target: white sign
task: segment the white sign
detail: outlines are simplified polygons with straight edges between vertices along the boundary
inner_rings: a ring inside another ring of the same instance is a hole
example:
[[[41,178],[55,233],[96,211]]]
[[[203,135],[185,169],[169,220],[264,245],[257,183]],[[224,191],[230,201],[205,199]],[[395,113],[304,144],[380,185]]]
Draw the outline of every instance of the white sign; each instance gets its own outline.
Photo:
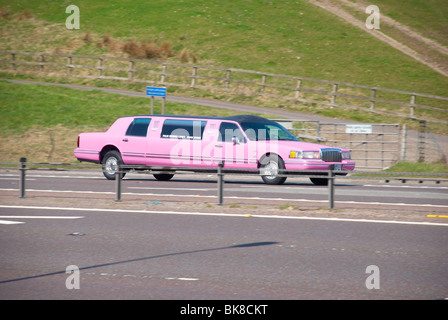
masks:
[[[346,133],[368,134],[371,134],[372,132],[372,125],[366,124],[347,124],[346,127]]]

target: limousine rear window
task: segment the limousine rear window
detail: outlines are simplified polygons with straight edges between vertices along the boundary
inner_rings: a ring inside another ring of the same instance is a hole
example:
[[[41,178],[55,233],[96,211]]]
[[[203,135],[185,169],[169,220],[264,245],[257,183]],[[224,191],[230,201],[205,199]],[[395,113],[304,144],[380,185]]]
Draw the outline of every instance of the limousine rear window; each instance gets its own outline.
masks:
[[[164,123],[161,134],[161,138],[180,139],[201,140],[203,136],[204,129],[207,121],[193,120],[185,120],[171,119],[167,119]]]
[[[286,129],[278,123],[272,122],[242,122],[241,125],[244,131],[249,139],[254,141],[273,140],[282,140],[299,141],[297,137],[296,137]]]
[[[135,118],[129,126],[126,132],[126,136],[133,136],[146,137],[147,135],[147,130],[151,120],[150,118]]]

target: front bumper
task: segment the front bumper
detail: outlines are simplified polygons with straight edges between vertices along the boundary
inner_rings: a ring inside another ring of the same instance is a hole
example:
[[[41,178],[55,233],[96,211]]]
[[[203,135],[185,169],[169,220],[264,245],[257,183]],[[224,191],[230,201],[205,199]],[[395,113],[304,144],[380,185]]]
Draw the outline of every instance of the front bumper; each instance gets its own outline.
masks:
[[[285,169],[288,170],[317,170],[315,171],[330,170],[330,165],[334,165],[334,171],[353,171],[355,168],[355,162],[351,160],[344,160],[340,162],[325,162],[321,160],[315,159],[310,160],[298,159],[287,159],[285,162]]]

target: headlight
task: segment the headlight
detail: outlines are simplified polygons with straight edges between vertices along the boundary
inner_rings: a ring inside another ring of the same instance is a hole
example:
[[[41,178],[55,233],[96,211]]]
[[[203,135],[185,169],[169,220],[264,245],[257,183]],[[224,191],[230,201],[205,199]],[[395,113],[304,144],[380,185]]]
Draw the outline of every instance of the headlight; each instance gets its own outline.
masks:
[[[350,160],[351,158],[351,152],[349,151],[342,151],[342,159],[345,160]]]
[[[304,159],[320,159],[320,151],[291,151],[289,155],[289,158]]]

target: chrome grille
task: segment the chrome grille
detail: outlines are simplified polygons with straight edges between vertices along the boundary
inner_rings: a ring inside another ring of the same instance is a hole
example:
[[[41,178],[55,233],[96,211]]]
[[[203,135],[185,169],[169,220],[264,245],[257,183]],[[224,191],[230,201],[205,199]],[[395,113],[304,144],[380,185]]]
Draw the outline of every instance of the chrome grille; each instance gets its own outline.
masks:
[[[321,157],[324,162],[341,162],[342,160],[342,153],[340,149],[321,149]]]

